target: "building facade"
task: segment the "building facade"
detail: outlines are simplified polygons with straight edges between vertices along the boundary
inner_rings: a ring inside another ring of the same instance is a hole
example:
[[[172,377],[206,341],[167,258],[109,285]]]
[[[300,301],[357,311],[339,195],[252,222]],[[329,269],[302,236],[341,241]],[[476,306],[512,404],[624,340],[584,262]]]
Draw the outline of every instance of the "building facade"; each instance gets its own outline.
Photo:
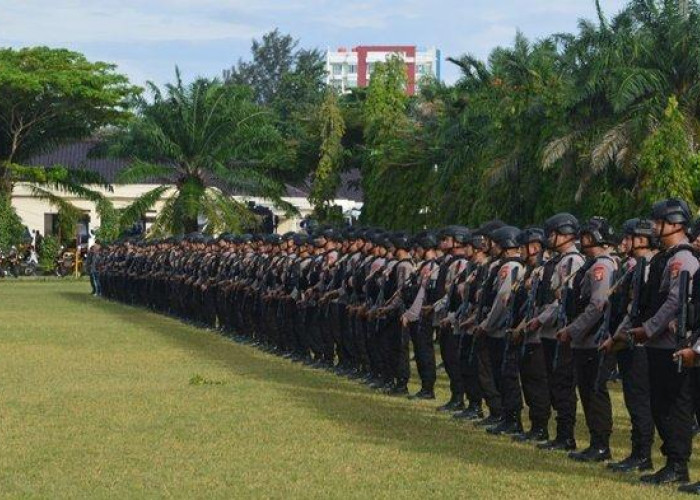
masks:
[[[376,63],[385,61],[392,55],[399,55],[406,62],[407,75],[407,82],[406,91],[408,95],[415,95],[416,87],[421,78],[429,76],[440,81],[441,77],[441,69],[440,65],[441,55],[437,48],[420,49],[415,46],[358,46],[351,49],[339,48],[335,51],[328,50],[326,54],[326,83],[344,94],[354,88],[363,88],[368,86],[371,79],[371,74]]]
[[[144,194],[161,185],[172,185],[172,181],[165,179],[156,179],[140,184],[120,184],[116,182],[118,173],[129,164],[124,160],[91,157],[90,152],[97,143],[93,139],[61,146],[53,151],[29,160],[28,164],[39,166],[61,165],[70,168],[79,168],[97,173],[113,187],[110,191],[95,186],[91,187],[110,200],[116,209],[123,209]],[[310,184],[309,180],[298,186],[286,185],[286,195],[281,198],[296,208],[299,213],[289,216],[274,206],[270,200],[239,193],[226,193],[231,197],[254,208],[253,213],[265,211],[273,217],[272,230],[279,233],[300,230],[302,221],[312,213],[313,209],[308,200]],[[59,229],[57,208],[47,201],[34,197],[29,186],[19,183],[13,189],[12,204],[23,223],[33,235],[37,231],[44,235],[57,235]],[[83,211],[84,215],[78,226],[76,235],[71,235],[71,239],[76,236],[83,244],[92,242],[94,230],[100,227],[101,221],[94,202],[62,192],[54,192],[59,196]],[[341,174],[341,184],[333,204],[340,206],[345,214],[360,211],[362,205],[362,194],[358,187],[360,175],[357,170]],[[147,231],[159,213],[172,191],[166,191],[161,199],[142,217],[141,226]]]

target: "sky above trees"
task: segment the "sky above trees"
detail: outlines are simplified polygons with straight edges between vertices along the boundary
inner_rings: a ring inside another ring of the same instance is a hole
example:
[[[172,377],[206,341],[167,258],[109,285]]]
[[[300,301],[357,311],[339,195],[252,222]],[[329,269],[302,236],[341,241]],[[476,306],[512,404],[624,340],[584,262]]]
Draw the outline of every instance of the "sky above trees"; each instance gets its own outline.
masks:
[[[160,84],[170,81],[176,63],[187,81],[198,75],[216,76],[240,58],[249,58],[250,41],[277,27],[299,39],[303,47],[323,49],[362,44],[407,43],[441,48],[443,57],[456,57],[467,52],[484,59],[495,46],[511,43],[518,28],[531,40],[562,31],[575,31],[578,18],[595,18],[594,0],[382,0],[378,1],[294,0],[76,0],[0,0],[0,46],[17,47],[39,45],[68,48],[82,52],[90,59],[114,62],[138,85],[150,80]],[[600,0],[608,17],[618,12],[625,0]],[[460,74],[455,66],[445,63],[443,75],[446,82],[453,82]]]

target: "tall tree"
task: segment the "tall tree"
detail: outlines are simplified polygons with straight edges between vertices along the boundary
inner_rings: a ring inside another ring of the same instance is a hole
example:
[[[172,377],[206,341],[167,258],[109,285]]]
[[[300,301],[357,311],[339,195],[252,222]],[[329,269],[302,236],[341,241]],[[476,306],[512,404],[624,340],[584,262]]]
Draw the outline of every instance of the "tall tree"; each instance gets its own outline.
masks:
[[[25,164],[31,157],[65,143],[86,138],[105,126],[124,123],[130,116],[130,104],[141,90],[129,84],[128,79],[115,71],[116,65],[99,62],[90,62],[81,54],[62,49],[36,48],[0,49],[0,196],[9,197],[16,182],[26,183],[33,194],[48,201],[59,209],[64,217],[75,218],[79,211],[61,197],[61,193],[70,193],[96,202],[103,198],[100,193],[88,187],[88,183],[107,187],[103,180],[95,173],[54,165],[44,168]]]
[[[320,136],[321,142],[318,166],[315,171],[309,198],[317,215],[322,219],[328,218],[330,209],[340,183],[340,173],[342,169],[345,153],[342,142],[345,132],[345,124],[340,110],[335,92],[329,88],[319,112]]]
[[[129,158],[133,163],[118,175],[121,182],[138,182],[151,177],[174,183],[174,188],[165,183],[143,195],[122,214],[122,223],[127,223],[130,215],[134,220],[161,199],[166,199],[154,225],[154,232],[172,234],[198,230],[198,219],[206,217],[208,232],[240,229],[242,223],[249,214],[246,208],[228,195],[236,192],[247,195],[265,197],[290,210],[290,206],[280,199],[285,191],[281,178],[287,165],[287,149],[276,127],[273,115],[254,102],[249,88],[236,85],[225,85],[217,80],[199,79],[188,85],[183,84],[178,72],[175,84],[167,84],[164,91],[149,83],[152,100],[140,99],[138,117],[111,139],[109,150],[111,155]]]
[[[319,143],[318,133],[314,119],[323,100],[325,88],[325,61],[320,50],[298,48],[299,41],[276,29],[264,35],[261,40],[253,40],[251,50],[251,61],[238,60],[238,64],[223,72],[226,83],[249,86],[252,90],[256,101],[276,113],[279,128],[294,155],[289,164],[295,168],[287,170],[287,181],[294,183],[305,181],[308,175],[316,166]]]

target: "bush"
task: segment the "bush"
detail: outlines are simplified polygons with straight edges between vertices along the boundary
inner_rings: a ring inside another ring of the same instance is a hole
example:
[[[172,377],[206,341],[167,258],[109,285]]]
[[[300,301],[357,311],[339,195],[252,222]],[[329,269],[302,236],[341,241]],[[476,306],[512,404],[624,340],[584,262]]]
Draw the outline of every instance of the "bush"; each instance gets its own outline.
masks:
[[[14,245],[20,245],[24,232],[24,227],[21,220],[15,211],[11,204],[11,198],[0,194],[0,249],[6,249]]]
[[[39,267],[45,272],[52,272],[54,265],[54,261],[60,250],[61,246],[60,242],[56,236],[48,235],[44,237],[42,246],[39,255]]]

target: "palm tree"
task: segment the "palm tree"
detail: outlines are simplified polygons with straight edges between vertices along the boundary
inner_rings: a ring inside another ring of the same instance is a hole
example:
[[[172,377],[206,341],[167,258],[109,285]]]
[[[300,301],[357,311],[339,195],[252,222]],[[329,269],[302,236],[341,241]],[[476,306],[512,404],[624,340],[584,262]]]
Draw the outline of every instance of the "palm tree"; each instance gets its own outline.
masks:
[[[151,179],[161,179],[164,183],[141,196],[121,214],[122,224],[138,218],[163,198],[164,203],[152,229],[158,235],[197,231],[199,217],[207,220],[206,230],[211,233],[238,229],[250,214],[244,204],[235,201],[230,195],[234,193],[266,197],[289,210],[294,210],[280,199],[285,190],[283,181],[285,166],[291,165],[290,154],[274,124],[271,114],[252,101],[252,94],[247,87],[223,84],[219,81],[200,78],[188,85],[184,85],[177,70],[175,83],[166,86],[164,92],[151,83],[147,84],[153,101],[143,99],[139,102],[137,118],[127,127],[114,135],[108,142],[109,155],[128,158],[132,163],[118,175],[118,182],[133,183]]]
[[[562,114],[561,126],[544,150],[543,167],[548,168],[556,164],[575,166],[574,171],[581,181],[575,198],[580,201],[590,182],[604,175],[613,176],[616,190],[625,189],[632,200],[639,199],[645,175],[640,166],[640,157],[646,140],[652,136],[664,120],[664,115],[671,99],[677,99],[685,126],[689,153],[696,150],[700,129],[698,118],[700,102],[700,11],[696,2],[633,0],[624,11],[609,22],[602,13],[598,1],[599,25],[581,21],[578,36],[561,38],[570,76],[570,96]]]

